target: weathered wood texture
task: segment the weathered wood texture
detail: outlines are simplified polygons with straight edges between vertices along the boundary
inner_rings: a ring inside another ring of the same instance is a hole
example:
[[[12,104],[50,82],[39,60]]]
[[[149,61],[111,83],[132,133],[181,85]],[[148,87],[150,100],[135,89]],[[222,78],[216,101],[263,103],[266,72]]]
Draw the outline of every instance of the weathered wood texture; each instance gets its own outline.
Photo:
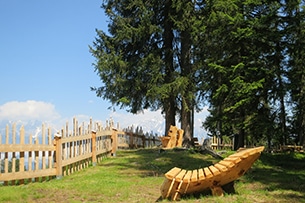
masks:
[[[160,138],[162,143],[162,147],[168,149],[170,149],[176,147],[182,147],[183,137],[183,133],[185,132],[181,129],[179,129],[175,126],[172,126],[171,124],[169,131],[168,130],[168,135]]]
[[[72,129],[69,129],[68,123],[62,128],[60,132],[52,132],[50,127],[46,128],[43,124],[39,136],[33,136],[32,134],[26,135],[22,125],[18,134],[14,123],[10,131],[8,124],[5,130],[4,143],[0,134],[0,183],[4,183],[4,185],[13,184],[22,184],[26,182],[40,181],[68,175],[85,168],[92,164],[95,165],[102,160],[105,156],[114,155],[118,149],[125,147],[129,148],[140,147],[152,147],[161,143],[156,137],[143,134],[139,135],[131,131],[127,132],[115,129],[112,122],[107,123],[104,129],[100,123],[93,123],[91,118],[88,126],[83,123],[79,125],[77,120],[73,119]]]
[[[234,154],[215,164],[208,167],[192,170],[186,170],[175,167],[167,172],[165,175],[165,179],[161,187],[161,194],[164,199],[168,198],[172,200],[178,200],[182,194],[191,194],[201,192],[207,189],[211,190],[213,195],[222,195],[223,192],[221,187],[235,180],[244,174],[253,164],[259,157],[261,153],[264,149],[264,147],[257,147],[255,148],[245,149]]]

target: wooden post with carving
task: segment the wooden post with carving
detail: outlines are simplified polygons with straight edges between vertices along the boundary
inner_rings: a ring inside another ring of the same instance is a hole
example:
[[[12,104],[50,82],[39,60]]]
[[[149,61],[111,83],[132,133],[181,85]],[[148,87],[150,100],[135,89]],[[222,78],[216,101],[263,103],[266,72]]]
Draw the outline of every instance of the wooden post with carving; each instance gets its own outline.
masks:
[[[184,130],[180,129],[179,129],[177,133],[177,142],[176,147],[182,147],[183,138]]]
[[[176,147],[182,147],[183,137],[183,133],[185,132],[181,129],[179,129],[175,126],[173,126],[171,125],[167,136],[161,137],[162,147],[168,149],[170,149]]]

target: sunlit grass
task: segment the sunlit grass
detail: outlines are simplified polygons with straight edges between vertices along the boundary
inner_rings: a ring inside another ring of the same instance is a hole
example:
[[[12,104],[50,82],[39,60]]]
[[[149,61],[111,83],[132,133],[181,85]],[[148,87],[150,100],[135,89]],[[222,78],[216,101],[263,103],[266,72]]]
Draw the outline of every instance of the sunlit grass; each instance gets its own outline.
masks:
[[[0,202],[108,202],[155,202],[160,196],[160,187],[164,179],[164,174],[173,167],[179,167],[185,169],[194,169],[208,166],[219,161],[209,155],[205,155],[197,153],[193,150],[161,150],[156,148],[154,149],[147,149],[119,151],[116,157],[106,158],[101,163],[94,167],[90,167],[84,170],[62,178],[40,183],[33,183],[17,186],[0,186]],[[214,197],[206,193],[200,195],[184,197],[180,202],[217,202],[221,203],[238,202],[305,202],[305,155],[297,153],[285,154],[269,154],[263,153],[261,157],[245,175],[235,182],[235,194],[227,194],[223,197]],[[232,153],[232,152],[223,155],[226,156]],[[164,199],[163,202],[170,202]]]

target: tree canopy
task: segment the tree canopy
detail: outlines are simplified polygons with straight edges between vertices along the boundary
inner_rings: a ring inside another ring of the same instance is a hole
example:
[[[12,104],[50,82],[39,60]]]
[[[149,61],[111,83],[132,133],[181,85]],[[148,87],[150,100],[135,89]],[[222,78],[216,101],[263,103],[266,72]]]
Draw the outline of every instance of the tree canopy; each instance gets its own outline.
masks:
[[[250,143],[265,142],[269,145],[294,143],[304,145],[305,121],[304,89],[305,85],[305,71],[303,59],[304,51],[304,1],[295,0],[291,1],[281,0],[262,1],[252,0],[243,1],[239,0],[215,0],[207,1],[173,0],[151,1],[135,0],[104,0],[102,6],[109,19],[108,32],[97,29],[97,36],[90,50],[96,59],[95,70],[98,74],[102,82],[101,87],[91,88],[101,97],[133,113],[146,109],[162,109],[166,120],[165,133],[171,125],[175,125],[175,116],[179,116],[181,123],[181,127],[185,132],[184,138],[185,144],[189,144],[193,135],[193,117],[195,112],[205,105],[209,105],[210,114],[202,125],[213,135],[219,132],[219,136],[237,134],[239,138],[238,146]]]

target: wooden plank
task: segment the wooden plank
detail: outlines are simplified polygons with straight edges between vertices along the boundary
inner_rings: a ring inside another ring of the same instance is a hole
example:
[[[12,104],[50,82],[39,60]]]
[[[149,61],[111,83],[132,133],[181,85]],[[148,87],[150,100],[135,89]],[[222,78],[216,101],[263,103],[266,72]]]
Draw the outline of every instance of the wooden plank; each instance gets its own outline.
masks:
[[[77,136],[71,136],[63,138],[62,139],[62,143],[67,143],[79,141],[82,141],[86,139],[91,139],[92,137],[92,135],[90,134],[85,134],[87,135]]]
[[[183,179],[183,187],[181,187],[181,194],[185,193],[183,194],[187,193],[189,187],[191,182],[192,173],[193,171],[191,170],[189,171],[187,171],[187,172]]]
[[[171,192],[172,189],[175,182],[174,180],[165,179],[162,185],[161,186],[161,194],[162,198],[166,199],[167,198],[170,196]]]
[[[20,171],[24,171],[24,152],[20,152],[20,156],[19,169]],[[24,145],[25,139],[25,133],[24,128],[25,127],[21,126],[20,133],[20,144]]]
[[[209,178],[213,177],[213,175],[209,168],[207,167],[206,167],[202,170],[204,170],[205,177],[206,179]]]
[[[204,172],[202,168],[198,169],[198,180],[200,181],[205,179],[205,177]]]
[[[238,157],[242,159],[244,159],[248,157],[249,155],[249,150],[243,150],[241,151],[236,153],[229,156],[230,157],[234,157],[232,158]]]
[[[225,160],[222,160],[218,163],[220,164],[227,167],[227,168],[231,168],[234,167],[235,164],[233,162]]]
[[[197,169],[192,171],[192,175],[190,181],[194,183],[195,182],[197,182],[198,178],[198,170]]]
[[[175,181],[179,182],[182,181],[187,171],[183,169],[183,170],[180,171],[175,177]]]
[[[191,170],[187,171],[187,172],[184,177],[183,180],[184,183],[186,183],[190,182],[192,175],[192,170]]]
[[[9,164],[8,157],[8,152],[5,152],[4,155],[4,173],[8,173],[8,162]]]
[[[257,148],[249,149],[248,155],[250,156],[255,154],[258,153],[262,152],[264,149],[264,147],[255,147]]]
[[[241,162],[241,158],[239,157],[232,157],[230,156],[226,158],[225,157],[224,161],[232,162],[232,163],[236,164],[240,162]]]
[[[51,151],[55,150],[55,147],[51,145],[29,144],[3,144],[5,145],[1,145],[1,151],[8,152],[18,152],[35,151]]]
[[[173,168],[165,174],[165,177],[169,179],[172,179],[176,177],[176,175],[178,175],[181,170],[180,168],[176,167]]]
[[[225,166],[218,163],[214,164],[214,165],[219,171],[224,172],[228,171],[228,168]]]
[[[37,178],[45,176],[55,176],[56,174],[56,169],[54,168],[49,168],[51,169],[39,170],[31,171],[27,171],[11,173],[5,173],[1,174],[1,181],[19,180],[22,179]]]
[[[179,190],[183,190],[182,186],[184,185],[184,184],[183,180],[185,176],[187,173],[187,171],[186,170],[182,170],[175,178],[176,188],[175,194],[174,192],[171,196],[171,199],[175,201],[180,195],[183,192]]]
[[[65,166],[70,165],[76,162],[89,159],[91,156],[91,155],[92,154],[89,153],[79,156],[63,160],[62,161],[62,166]]]
[[[214,176],[221,174],[220,173],[220,172],[217,168],[212,165],[213,166],[209,166],[210,171],[212,172]]]

